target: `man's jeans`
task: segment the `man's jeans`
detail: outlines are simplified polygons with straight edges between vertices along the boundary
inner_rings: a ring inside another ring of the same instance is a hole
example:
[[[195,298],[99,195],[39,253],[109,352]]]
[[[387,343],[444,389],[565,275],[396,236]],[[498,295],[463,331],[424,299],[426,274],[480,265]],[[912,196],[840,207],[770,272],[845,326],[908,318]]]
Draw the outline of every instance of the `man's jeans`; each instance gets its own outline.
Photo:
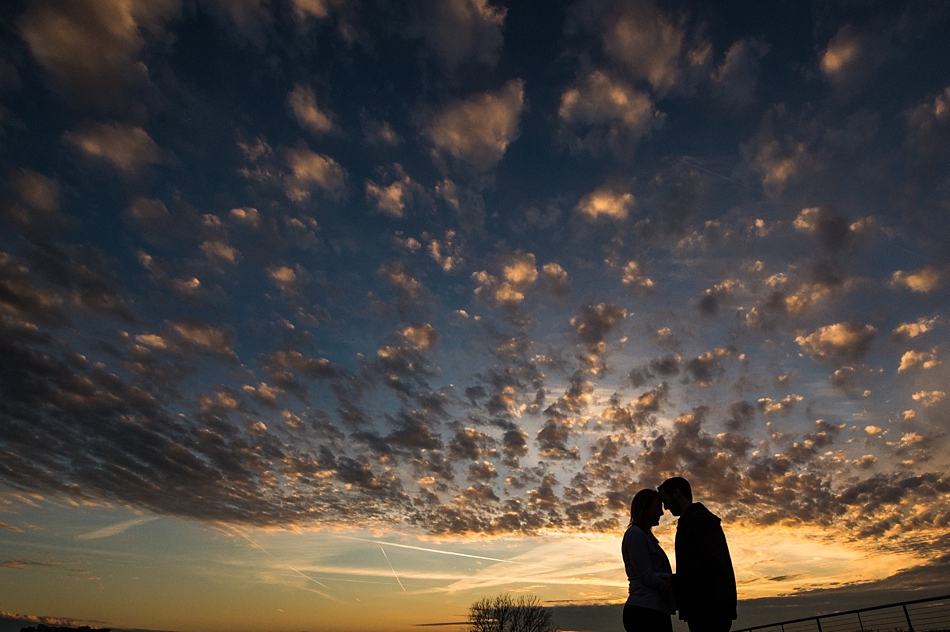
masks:
[[[687,621],[690,632],[729,632],[734,621],[726,619],[707,619],[706,618]]]

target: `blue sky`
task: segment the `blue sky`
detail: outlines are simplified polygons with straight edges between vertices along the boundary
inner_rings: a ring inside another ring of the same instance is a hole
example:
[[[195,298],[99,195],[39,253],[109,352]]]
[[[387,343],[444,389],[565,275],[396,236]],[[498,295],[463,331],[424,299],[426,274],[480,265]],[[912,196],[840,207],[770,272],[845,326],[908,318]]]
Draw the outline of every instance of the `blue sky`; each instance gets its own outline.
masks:
[[[933,589],[947,562],[950,506],[947,380],[950,172],[950,60],[944,39],[950,13],[941,3],[500,2],[449,0],[406,3],[332,0],[80,0],[7,3],[0,12],[0,513],[0,610],[9,615],[161,629],[387,629],[463,619],[469,602],[505,590],[534,593],[551,606],[617,604],[625,597],[618,545],[633,493],[675,474],[689,477],[698,496],[725,519],[745,600],[872,586],[899,595]],[[674,522],[667,516],[658,532],[671,553]]]

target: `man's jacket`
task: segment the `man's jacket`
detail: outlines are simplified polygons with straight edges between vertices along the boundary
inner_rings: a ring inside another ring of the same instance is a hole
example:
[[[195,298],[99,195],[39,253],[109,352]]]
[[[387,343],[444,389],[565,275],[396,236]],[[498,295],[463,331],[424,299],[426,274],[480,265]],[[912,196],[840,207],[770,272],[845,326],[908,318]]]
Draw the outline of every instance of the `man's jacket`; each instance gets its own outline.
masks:
[[[701,619],[736,620],[737,591],[734,572],[725,536],[720,524],[721,520],[700,503],[694,503],[679,517],[675,539],[676,573],[673,580],[679,618],[687,621]]]

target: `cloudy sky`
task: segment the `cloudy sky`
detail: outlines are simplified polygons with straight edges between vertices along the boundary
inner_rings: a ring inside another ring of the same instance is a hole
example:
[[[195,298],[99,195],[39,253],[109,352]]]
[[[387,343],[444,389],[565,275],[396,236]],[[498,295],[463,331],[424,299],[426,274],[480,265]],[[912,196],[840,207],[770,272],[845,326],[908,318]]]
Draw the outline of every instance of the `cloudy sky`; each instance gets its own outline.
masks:
[[[472,600],[508,590],[571,607],[623,602],[626,587],[618,547],[632,494],[671,475],[687,476],[698,498],[723,516],[746,601],[875,581],[918,596],[950,564],[950,300],[950,57],[946,45],[950,8],[940,2],[764,2],[418,0],[37,0],[2,4],[0,24],[0,612],[119,627],[189,630],[410,630],[415,624],[460,622]],[[657,532],[671,553],[675,521],[667,515]]]

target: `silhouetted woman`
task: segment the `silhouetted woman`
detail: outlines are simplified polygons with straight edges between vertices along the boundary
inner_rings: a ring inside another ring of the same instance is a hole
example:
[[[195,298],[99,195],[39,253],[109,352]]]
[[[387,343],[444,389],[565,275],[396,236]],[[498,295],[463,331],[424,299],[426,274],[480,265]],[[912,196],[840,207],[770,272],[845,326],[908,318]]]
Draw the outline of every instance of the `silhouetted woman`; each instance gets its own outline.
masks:
[[[672,632],[671,616],[675,611],[675,602],[672,586],[672,569],[667,556],[652,533],[652,527],[658,524],[663,511],[659,493],[651,489],[643,489],[634,496],[631,506],[631,520],[622,540],[622,554],[629,585],[629,594],[623,610],[623,624],[626,632]]]

